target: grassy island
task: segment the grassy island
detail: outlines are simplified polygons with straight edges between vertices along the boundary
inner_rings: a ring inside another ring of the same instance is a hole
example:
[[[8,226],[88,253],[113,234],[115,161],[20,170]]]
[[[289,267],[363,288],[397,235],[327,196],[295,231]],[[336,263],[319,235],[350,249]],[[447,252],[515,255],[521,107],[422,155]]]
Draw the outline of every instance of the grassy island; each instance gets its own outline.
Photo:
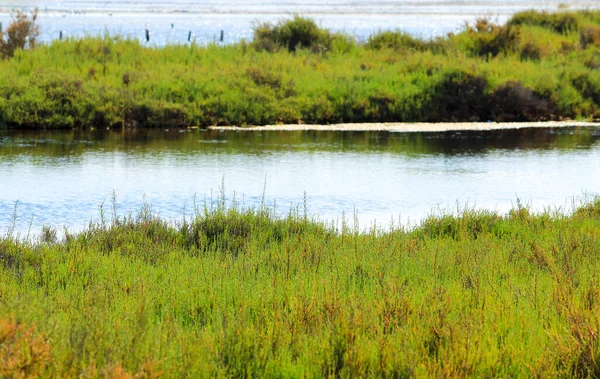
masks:
[[[505,215],[469,209],[450,215],[431,216],[414,229],[361,230],[351,221],[342,221],[336,226],[310,219],[295,210],[286,218],[274,218],[272,208],[243,209],[221,205],[197,212],[196,218],[174,225],[160,220],[145,206],[137,215],[105,218],[82,231],[57,241],[56,230],[46,227],[36,241],[17,238],[10,230],[0,240],[0,377],[108,377],[113,378],[198,377],[597,377],[600,372],[600,199],[582,204],[572,215],[549,211],[535,216],[520,205]]]
[[[497,25],[486,19],[479,19],[459,33],[432,40],[416,39],[400,31],[383,31],[363,42],[319,28],[313,21],[298,17],[275,25],[263,24],[255,28],[253,41],[224,46],[173,45],[162,47],[147,47],[136,41],[110,36],[71,39],[35,46],[23,38],[23,33],[37,33],[34,27],[7,30],[0,47],[0,128],[144,127],[318,123],[482,121],[526,121],[580,119],[590,120],[600,118],[600,11],[584,10],[554,13],[529,11],[516,14],[504,25]],[[22,15],[16,22],[33,22]]]

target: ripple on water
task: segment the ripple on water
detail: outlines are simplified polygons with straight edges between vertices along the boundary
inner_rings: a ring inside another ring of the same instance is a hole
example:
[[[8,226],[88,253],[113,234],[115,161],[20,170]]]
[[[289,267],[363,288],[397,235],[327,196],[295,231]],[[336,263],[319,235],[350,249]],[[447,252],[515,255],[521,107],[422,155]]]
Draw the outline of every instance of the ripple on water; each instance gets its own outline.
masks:
[[[600,188],[600,133],[595,128],[572,128],[568,130],[524,130],[509,132],[406,134],[371,132],[300,132],[278,133],[195,132],[169,135],[162,131],[139,131],[125,139],[120,133],[106,132],[100,135],[84,134],[78,139],[69,138],[69,132],[56,132],[44,136],[45,143],[13,149],[14,140],[10,132],[0,132],[0,140],[5,141],[0,151],[0,232],[7,230],[13,222],[13,210],[17,200],[17,230],[26,233],[28,229],[38,230],[45,224],[77,230],[100,217],[100,205],[110,214],[113,191],[116,195],[119,214],[134,214],[147,202],[159,216],[172,220],[181,220],[185,214],[190,215],[195,207],[213,204],[221,195],[221,187],[230,201],[234,194],[238,203],[248,207],[260,205],[263,201],[283,216],[291,210],[303,211],[305,194],[308,215],[325,219],[354,219],[355,211],[361,226],[369,226],[374,219],[382,226],[392,219],[415,222],[438,210],[455,210],[458,206],[473,205],[505,213],[518,199],[538,210],[548,206],[562,207],[584,193],[598,193]],[[35,131],[25,137],[21,139],[35,140]]]

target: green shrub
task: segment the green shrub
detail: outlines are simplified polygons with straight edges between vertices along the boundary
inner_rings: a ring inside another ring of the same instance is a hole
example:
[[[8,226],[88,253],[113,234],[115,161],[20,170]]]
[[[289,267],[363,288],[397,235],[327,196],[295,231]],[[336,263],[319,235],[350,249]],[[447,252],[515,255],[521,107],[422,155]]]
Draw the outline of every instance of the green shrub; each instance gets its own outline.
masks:
[[[348,54],[356,50],[357,46],[356,41],[351,37],[347,35],[340,33],[334,33],[331,37],[330,50],[333,52],[343,54]]]
[[[585,72],[576,76],[572,79],[572,84],[581,94],[585,98],[591,99],[596,105],[600,107],[600,75],[596,74],[593,74],[589,72]]]
[[[251,44],[257,51],[264,51],[272,53],[277,51],[282,48],[281,44],[277,40],[274,31],[274,26],[269,23],[261,23],[253,27],[253,32],[254,36],[253,41]]]
[[[495,213],[487,211],[479,211],[464,209],[462,216],[458,217],[452,215],[430,216],[422,222],[418,231],[429,238],[441,238],[448,237],[456,240],[463,239],[476,239],[481,235],[488,233],[496,233],[495,228],[497,224],[501,224],[502,217]]]
[[[400,50],[417,50],[422,51],[426,49],[426,43],[419,39],[415,38],[404,32],[400,31],[384,31],[371,36],[370,36],[366,44],[367,48],[375,50],[387,49]]]
[[[137,127],[184,127],[196,124],[193,120],[190,107],[183,106],[182,104],[160,101],[154,101],[146,103],[138,104],[133,104],[125,110],[124,121],[125,125]]]
[[[260,86],[264,85],[275,89],[280,88],[282,84],[282,79],[281,75],[270,72],[257,67],[251,67],[246,70],[248,76],[255,84]]]
[[[458,70],[452,70],[443,73],[438,80],[433,82],[426,91],[429,95],[428,101],[422,107],[428,111],[428,118],[424,121],[430,121],[434,122],[447,121],[453,122],[458,121],[480,121],[488,119],[488,99],[486,94],[488,86],[488,82],[484,77],[476,76],[466,72]]]
[[[491,92],[490,103],[491,118],[500,122],[516,122],[546,120],[554,116],[556,109],[556,104],[551,100],[525,87],[519,82],[510,81]]]
[[[513,26],[526,25],[537,25],[551,30],[557,33],[564,34],[579,30],[580,24],[578,17],[574,14],[566,12],[553,13],[541,12],[533,10],[526,11],[517,13],[508,21],[507,25]]]
[[[478,18],[474,27],[467,30],[467,37],[472,40],[469,49],[474,55],[485,57],[495,57],[502,52],[505,53],[512,51],[515,49],[520,36],[520,28],[509,25],[502,26],[490,22],[485,18]]]
[[[331,47],[332,37],[329,31],[320,28],[313,20],[305,18],[296,15],[292,20],[283,21],[274,26],[267,23],[260,24],[254,28],[254,45],[257,50],[275,51],[282,46],[291,52],[295,51],[299,48],[305,48],[316,52],[328,50]]]
[[[523,60],[538,60],[542,57],[542,53],[540,47],[530,42],[526,42],[521,48],[520,55],[520,59]]]
[[[591,46],[600,47],[600,26],[588,26],[581,29],[580,34],[580,46],[585,49]]]
[[[576,210],[573,215],[573,218],[578,219],[593,219],[600,220],[600,197],[596,197],[592,200],[587,202]]]

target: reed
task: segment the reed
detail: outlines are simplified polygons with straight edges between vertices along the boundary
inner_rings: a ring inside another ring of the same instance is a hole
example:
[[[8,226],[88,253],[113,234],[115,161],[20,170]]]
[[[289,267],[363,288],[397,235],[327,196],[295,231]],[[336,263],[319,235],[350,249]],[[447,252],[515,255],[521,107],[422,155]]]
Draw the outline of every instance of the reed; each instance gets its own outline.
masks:
[[[342,220],[337,226],[306,217],[301,210],[292,210],[287,218],[277,218],[270,207],[247,209],[219,204],[198,209],[195,217],[174,225],[157,218],[146,205],[137,215],[107,217],[76,234],[67,233],[64,239],[20,240],[10,233],[0,238],[0,376],[80,377],[194,377],[205,376],[232,377],[405,377],[412,376],[595,377],[598,371],[600,293],[598,287],[600,221],[600,199],[583,202],[571,215],[556,211],[534,214],[520,204],[506,215],[467,208],[452,214],[433,215],[416,227],[362,230],[350,220]]]

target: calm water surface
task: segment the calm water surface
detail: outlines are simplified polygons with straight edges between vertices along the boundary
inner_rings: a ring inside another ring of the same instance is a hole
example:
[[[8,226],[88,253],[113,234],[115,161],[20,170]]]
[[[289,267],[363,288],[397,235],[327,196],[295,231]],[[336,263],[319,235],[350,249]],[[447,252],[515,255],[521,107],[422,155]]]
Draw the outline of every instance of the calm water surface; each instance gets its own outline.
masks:
[[[429,38],[460,29],[464,24],[482,16],[489,17],[498,22],[503,22],[516,12],[527,9],[556,10],[562,5],[571,8],[600,8],[599,0],[374,0],[336,0],[320,1],[286,0],[257,1],[251,0],[209,0],[205,1],[187,0],[148,0],[144,1],[122,0],[0,0],[0,21],[6,25],[10,22],[10,10],[40,8],[41,39],[47,42],[58,38],[62,30],[64,36],[77,37],[102,34],[106,31],[112,34],[119,34],[143,40],[146,24],[151,28],[151,44],[162,45],[166,43],[186,43],[189,31],[193,32],[195,40],[199,43],[213,42],[220,38],[220,30],[224,31],[224,44],[252,38],[252,25],[258,22],[274,22],[297,14],[313,18],[324,27],[336,31],[342,31],[363,40],[378,30],[400,29],[420,37]]]
[[[375,220],[381,225],[388,225],[391,219],[414,223],[431,213],[466,205],[504,212],[516,204],[517,199],[537,210],[547,207],[569,209],[574,198],[600,193],[600,129],[596,128],[541,129],[486,132],[420,133],[339,132],[236,132],[160,130],[31,132],[0,131],[0,232],[4,233],[13,222],[13,211],[17,203],[17,229],[24,233],[31,227],[34,232],[46,224],[77,230],[99,217],[99,206],[103,203],[109,212],[112,194],[116,194],[119,215],[137,211],[145,201],[152,205],[153,211],[168,219],[177,220],[192,212],[195,203],[201,206],[218,198],[221,185],[230,201],[233,197],[246,206],[260,205],[264,193],[266,204],[275,205],[280,215],[302,205],[305,192],[309,214],[328,220],[354,219],[355,211],[362,226],[367,227]]]

